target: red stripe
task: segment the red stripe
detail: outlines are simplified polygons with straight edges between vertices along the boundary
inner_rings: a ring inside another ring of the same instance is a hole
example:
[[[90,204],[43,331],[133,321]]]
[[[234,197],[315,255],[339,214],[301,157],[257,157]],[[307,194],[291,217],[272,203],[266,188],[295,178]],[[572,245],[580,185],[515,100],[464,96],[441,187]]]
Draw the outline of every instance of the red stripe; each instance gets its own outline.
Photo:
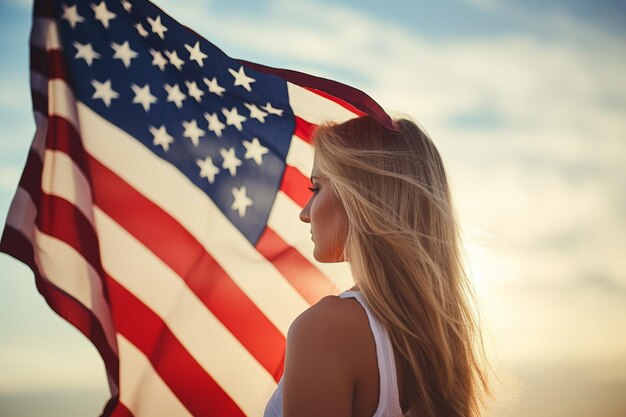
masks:
[[[313,304],[323,297],[329,294],[335,294],[339,292],[335,285],[320,271],[306,259],[295,249],[282,240],[272,229],[266,228],[258,241],[256,245],[257,250],[276,267],[294,288],[306,299],[309,304]]]
[[[313,132],[317,126],[316,125],[296,116],[295,119],[295,127],[294,134],[303,140],[312,145],[312,136]]]
[[[115,406],[115,408],[109,413],[111,414],[107,414],[106,409],[105,411],[102,415],[101,417],[133,417],[133,415],[129,409],[120,401],[118,401],[118,402]]]
[[[33,106],[33,110],[39,111],[41,114],[46,115],[48,112],[48,100],[47,96],[40,93],[32,89],[31,93],[31,97]]]
[[[92,175],[92,192],[95,203],[129,233],[135,237],[178,274],[205,305],[273,376],[278,382],[283,358],[279,350],[285,343],[284,336],[250,299],[241,290],[221,267],[193,236],[159,207],[144,197],[94,158],[90,158],[90,167]]]
[[[52,1],[35,1],[34,4],[33,13],[34,17],[42,17],[53,18],[55,17],[54,4]]]
[[[91,177],[89,165],[89,157],[84,148],[81,139],[72,125],[65,119],[58,116],[51,115],[48,119],[48,129],[46,137],[46,148],[53,150],[60,151],[70,156],[74,163],[90,183],[90,177]]]
[[[41,194],[40,187],[43,167],[42,162],[38,154],[31,150],[28,155],[24,171],[20,180],[19,186],[28,192],[36,208],[39,206],[41,201]]]
[[[59,79],[68,80],[69,78],[64,59],[63,51],[57,50],[52,50],[48,51],[42,48],[32,45],[31,44],[30,55],[30,69],[50,79]]]
[[[379,105],[373,99],[363,92],[350,86],[331,80],[291,70],[268,67],[263,65],[242,60],[238,61],[250,68],[263,72],[275,75],[287,81],[300,86],[331,100],[359,115],[368,114],[375,118],[380,124],[393,131],[398,131],[392,120]],[[327,94],[330,90],[334,93],[331,95]]]
[[[111,277],[107,277],[113,302],[116,307],[114,311],[114,321],[120,332],[126,338],[149,358],[154,368],[176,396],[194,416],[243,416],[244,414],[234,402],[206,372],[175,337],[163,321],[133,295]],[[145,401],[155,401],[159,399],[146,398]]]
[[[311,186],[310,180],[303,175],[297,168],[287,165],[284,174],[280,187],[281,192],[282,191],[294,201],[298,206],[303,207],[307,204],[311,196],[311,192],[307,188]]]
[[[0,251],[6,253],[23,262],[30,267],[35,276],[35,280],[38,290],[51,308],[85,335],[94,345],[103,359],[108,373],[119,387],[119,363],[116,354],[111,350],[104,332],[99,321],[92,311],[88,309],[71,296],[50,283],[46,278],[42,276],[34,260],[33,245],[21,233],[10,226],[6,226],[0,244]]]
[[[353,105],[347,102],[336,96],[330,94],[325,91],[311,87],[303,87],[313,93],[325,98],[330,101],[332,101],[338,104],[353,113],[355,113],[355,117],[363,116],[367,114],[360,110]]]

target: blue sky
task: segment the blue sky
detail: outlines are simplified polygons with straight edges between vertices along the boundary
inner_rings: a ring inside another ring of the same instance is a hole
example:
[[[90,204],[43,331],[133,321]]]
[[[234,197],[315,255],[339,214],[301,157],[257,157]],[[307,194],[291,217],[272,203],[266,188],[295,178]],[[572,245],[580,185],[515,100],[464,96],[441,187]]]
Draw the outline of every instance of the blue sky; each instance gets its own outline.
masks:
[[[610,1],[524,1],[480,0],[425,2],[398,0],[383,2],[348,0],[339,2],[305,1],[167,1],[156,2],[169,14],[201,34],[234,57],[330,77],[363,89],[392,113],[410,114],[429,132],[446,161],[465,233],[469,266],[481,300],[491,348],[508,376],[492,415],[570,417],[622,416],[626,410],[626,338],[623,331],[626,314],[626,264],[622,261],[626,235],[626,97],[626,3]],[[0,415],[63,415],[63,404],[72,404],[77,414],[96,415],[107,396],[104,372],[97,354],[82,335],[54,315],[35,290],[32,276],[23,265],[0,253]],[[0,104],[0,226],[4,222],[34,131],[28,84],[28,34],[30,27],[30,1],[6,0],[0,6],[0,84],[3,92]]]

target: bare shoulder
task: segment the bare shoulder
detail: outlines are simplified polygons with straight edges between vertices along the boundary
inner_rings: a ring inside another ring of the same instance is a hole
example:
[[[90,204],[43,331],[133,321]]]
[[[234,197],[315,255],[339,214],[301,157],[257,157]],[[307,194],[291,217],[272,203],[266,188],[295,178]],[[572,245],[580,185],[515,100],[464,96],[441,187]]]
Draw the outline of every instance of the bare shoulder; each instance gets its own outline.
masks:
[[[283,393],[284,393],[284,413],[286,417],[294,415],[302,416],[307,415],[350,416],[352,409],[352,398],[360,359],[358,354],[363,323],[367,327],[367,316],[355,299],[344,299],[334,296],[327,296],[301,314],[291,325],[288,332]]]
[[[350,298],[343,299],[337,296],[330,295],[323,298],[306,310],[295,319],[290,328],[290,332],[295,331],[304,326],[309,330],[314,330],[318,327],[323,331],[344,331],[354,323],[354,321],[363,318],[364,313],[357,300]]]
[[[289,328],[288,337],[288,342],[296,343],[300,341],[315,345],[322,345],[326,344],[332,346],[335,353],[339,355],[346,350],[348,354],[353,354],[350,348],[358,346],[360,337],[364,328],[369,329],[368,320],[365,312],[356,299],[352,298],[343,299],[337,296],[326,296],[297,317]],[[320,348],[323,346],[315,346]]]

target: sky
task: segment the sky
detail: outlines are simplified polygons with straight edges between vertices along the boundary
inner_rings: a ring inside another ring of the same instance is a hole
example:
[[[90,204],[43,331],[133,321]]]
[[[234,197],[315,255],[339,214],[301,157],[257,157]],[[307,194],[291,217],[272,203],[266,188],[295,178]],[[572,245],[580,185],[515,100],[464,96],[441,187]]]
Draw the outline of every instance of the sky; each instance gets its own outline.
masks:
[[[195,30],[233,57],[331,78],[364,90],[393,115],[409,115],[429,133],[445,160],[465,238],[468,268],[477,292],[488,347],[500,379],[489,416],[534,417],[616,417],[626,415],[626,266],[626,90],[626,1],[559,0],[548,3],[537,0],[444,0],[433,2],[408,0],[276,1],[160,0],[155,3],[180,22]],[[0,253],[0,416],[62,416],[70,406],[76,415],[98,415],[108,396],[104,368],[96,351],[80,333],[55,315],[38,293],[31,273],[24,265]],[[5,0],[0,5],[0,227],[3,226],[34,132],[29,92],[28,49],[31,1]]]

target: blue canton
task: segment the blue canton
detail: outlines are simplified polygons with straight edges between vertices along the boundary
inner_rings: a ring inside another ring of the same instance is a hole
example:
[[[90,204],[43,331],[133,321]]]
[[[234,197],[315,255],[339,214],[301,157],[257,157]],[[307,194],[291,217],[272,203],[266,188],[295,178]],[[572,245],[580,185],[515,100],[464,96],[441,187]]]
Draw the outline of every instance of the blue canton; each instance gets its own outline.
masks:
[[[73,83],[76,98],[107,120],[132,136],[152,152],[173,165],[208,196],[252,244],[256,243],[264,229],[285,169],[285,161],[294,129],[294,116],[289,104],[286,83],[277,77],[255,71],[230,58],[212,44],[176,22],[150,3],[111,0],[95,2],[68,2],[59,6],[57,13],[62,44]]]

